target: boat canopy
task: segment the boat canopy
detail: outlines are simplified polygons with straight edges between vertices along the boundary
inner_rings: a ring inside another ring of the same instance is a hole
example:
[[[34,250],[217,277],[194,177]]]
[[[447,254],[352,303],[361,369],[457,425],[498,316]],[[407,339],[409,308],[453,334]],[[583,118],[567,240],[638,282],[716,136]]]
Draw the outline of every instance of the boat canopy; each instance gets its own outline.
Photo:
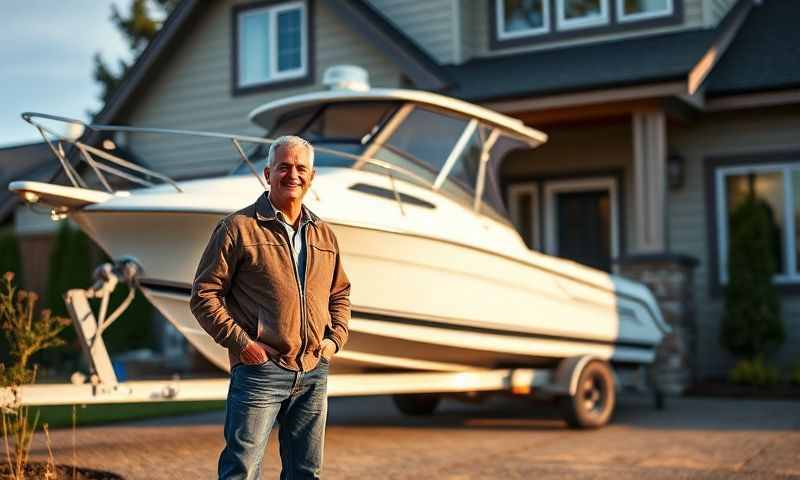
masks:
[[[397,177],[432,189],[474,210],[508,222],[498,183],[498,172],[501,161],[509,151],[519,148],[533,148],[547,139],[545,134],[525,126],[519,121],[464,102],[430,93],[402,90],[375,90],[367,92],[321,92],[293,97],[267,104],[251,113],[250,119],[268,130],[268,137],[274,139],[283,135],[298,135],[323,148],[315,153],[315,167],[337,167],[361,169],[386,174],[388,169]],[[266,161],[267,145],[263,145],[250,156],[263,167]],[[250,170],[242,164],[235,173],[245,174]],[[327,149],[350,154],[345,156],[326,153]]]

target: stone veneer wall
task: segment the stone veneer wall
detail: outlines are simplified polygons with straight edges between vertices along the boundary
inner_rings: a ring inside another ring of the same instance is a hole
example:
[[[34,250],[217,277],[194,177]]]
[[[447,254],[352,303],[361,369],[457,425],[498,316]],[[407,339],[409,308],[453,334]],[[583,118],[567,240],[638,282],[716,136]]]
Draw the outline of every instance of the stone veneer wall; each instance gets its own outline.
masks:
[[[672,332],[665,337],[657,352],[654,368],[655,380],[662,391],[674,395],[681,394],[694,379],[693,375],[696,365],[695,350],[695,334],[696,330],[694,284],[694,270],[698,260],[688,256],[676,254],[631,255],[618,261],[621,274],[645,284],[652,292],[656,298],[664,319],[672,328]]]

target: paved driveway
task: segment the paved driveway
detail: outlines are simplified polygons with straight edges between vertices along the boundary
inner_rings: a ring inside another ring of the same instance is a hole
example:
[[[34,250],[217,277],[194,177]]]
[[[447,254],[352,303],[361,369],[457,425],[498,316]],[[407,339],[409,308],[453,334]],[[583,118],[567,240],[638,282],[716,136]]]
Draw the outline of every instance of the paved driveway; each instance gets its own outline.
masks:
[[[332,479],[554,479],[577,478],[608,479],[644,478],[653,479],[757,479],[800,478],[800,402],[703,399],[672,399],[666,411],[655,411],[645,398],[622,399],[614,424],[597,431],[575,431],[567,429],[548,405],[534,404],[527,400],[499,398],[477,406],[445,401],[435,416],[424,419],[402,417],[394,408],[389,397],[331,399],[331,415],[326,440],[325,477]],[[222,413],[213,413],[188,417],[78,429],[76,453],[79,465],[115,471],[131,479],[167,480],[213,478],[222,441]],[[72,431],[63,429],[52,433],[55,457],[59,463],[72,463]],[[277,449],[273,436],[268,447],[263,478],[277,478],[279,471]],[[34,445],[34,458],[47,457],[40,437]]]

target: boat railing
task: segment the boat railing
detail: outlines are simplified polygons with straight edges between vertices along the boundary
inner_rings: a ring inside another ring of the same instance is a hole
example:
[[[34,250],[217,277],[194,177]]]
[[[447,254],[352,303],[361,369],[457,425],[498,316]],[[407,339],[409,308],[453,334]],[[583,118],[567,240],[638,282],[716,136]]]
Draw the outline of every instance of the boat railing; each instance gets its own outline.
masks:
[[[178,193],[183,192],[177,181],[168,176],[119,157],[109,152],[117,147],[110,138],[101,141],[100,134],[122,132],[137,134],[180,135],[218,139],[228,141],[252,174],[266,190],[267,186],[265,180],[246,153],[242,144],[257,144],[270,145],[276,140],[268,138],[203,131],[95,124],[91,124],[72,118],[41,113],[26,112],[21,115],[24,120],[35,127],[59,162],[69,182],[76,188],[90,189],[89,183],[76,167],[71,159],[86,163],[106,191],[112,194],[117,193],[109,177],[115,177],[145,187],[157,186],[158,182],[170,185]],[[393,194],[400,207],[401,212],[405,213],[402,200],[395,183],[397,176],[403,176],[427,188],[434,188],[432,183],[414,172],[382,160],[371,158],[365,159],[361,156],[315,145],[315,151],[350,160],[362,168],[365,163],[383,170],[389,179]],[[42,122],[47,120],[79,127],[80,132],[73,135],[61,134]],[[91,145],[99,141],[102,148]],[[87,135],[90,131],[96,135]]]

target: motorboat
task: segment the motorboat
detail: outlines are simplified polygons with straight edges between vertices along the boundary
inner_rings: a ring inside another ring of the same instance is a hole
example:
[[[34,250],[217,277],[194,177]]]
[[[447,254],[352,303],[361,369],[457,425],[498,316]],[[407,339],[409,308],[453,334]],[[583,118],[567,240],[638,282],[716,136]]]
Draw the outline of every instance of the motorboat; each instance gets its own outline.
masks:
[[[316,177],[304,203],[334,229],[352,286],[351,340],[331,365],[335,372],[420,371],[454,372],[485,368],[555,365],[561,359],[586,354],[619,364],[641,365],[653,363],[657,346],[669,329],[651,292],[641,283],[528,249],[506,213],[498,177],[502,161],[512,150],[536,148],[547,140],[546,135],[512,118],[467,102],[430,92],[401,89],[337,89],[297,95],[270,102],[252,111],[249,118],[264,130],[263,137],[127,126],[95,125],[49,115],[26,113],[22,117],[41,131],[64,169],[63,182],[14,181],[8,186],[27,202],[47,205],[55,217],[69,217],[113,259],[132,258],[142,267],[137,281],[141,291],[190,344],[221,369],[229,369],[226,351],[201,329],[189,309],[190,288],[198,261],[215,225],[225,216],[254,202],[268,187],[261,176],[269,144],[280,135],[296,134],[314,144]],[[231,144],[242,163],[226,176],[177,181],[114,154],[113,132],[135,135],[185,135]],[[65,138],[46,123],[55,121],[82,125],[82,136]]]

